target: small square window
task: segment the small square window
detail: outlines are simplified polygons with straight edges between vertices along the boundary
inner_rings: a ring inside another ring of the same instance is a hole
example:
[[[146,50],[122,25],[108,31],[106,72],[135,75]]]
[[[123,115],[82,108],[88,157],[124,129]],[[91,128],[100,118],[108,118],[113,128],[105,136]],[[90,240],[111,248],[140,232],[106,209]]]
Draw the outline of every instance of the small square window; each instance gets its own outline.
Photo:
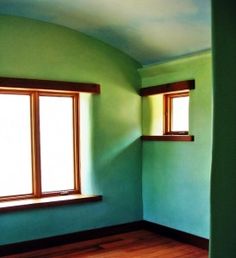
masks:
[[[178,93],[168,94],[164,94],[164,135],[187,135],[189,131],[189,92],[180,92]]]
[[[145,98],[142,99],[143,109],[143,115],[142,119],[143,123],[143,129],[142,127],[143,134],[141,137],[142,140],[155,141],[194,141],[194,136],[189,134],[189,116],[191,115],[189,110],[190,104],[190,90],[195,89],[195,80],[185,80],[187,81],[182,81],[147,87],[140,89],[140,95]]]

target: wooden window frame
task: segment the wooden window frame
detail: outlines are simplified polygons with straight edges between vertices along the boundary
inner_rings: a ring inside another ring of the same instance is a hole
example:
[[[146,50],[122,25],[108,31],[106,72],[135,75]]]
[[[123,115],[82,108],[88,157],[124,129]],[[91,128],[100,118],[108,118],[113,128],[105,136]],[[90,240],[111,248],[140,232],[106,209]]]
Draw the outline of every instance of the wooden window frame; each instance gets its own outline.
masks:
[[[11,201],[34,198],[40,198],[73,194],[81,194],[80,187],[80,171],[79,166],[80,162],[79,147],[79,93],[71,92],[55,92],[46,92],[38,90],[31,90],[31,91],[22,89],[20,90],[4,90],[0,89],[0,94],[25,95],[30,97],[30,109],[31,113],[30,117],[31,141],[31,146],[32,180],[32,194],[14,195],[0,197],[0,201]],[[39,100],[40,96],[63,97],[68,97],[72,98],[73,125],[73,152],[74,174],[74,188],[66,190],[60,191],[42,192],[41,185],[41,168],[40,145],[40,121],[39,104]]]
[[[189,91],[182,91],[180,92],[176,92],[169,94],[165,94],[163,95],[164,99],[164,116],[163,114],[164,120],[164,135],[188,135],[189,133],[189,131],[173,131],[172,128],[172,124],[173,118],[172,120],[173,114],[173,110],[172,101],[174,98],[185,97],[189,97]]]

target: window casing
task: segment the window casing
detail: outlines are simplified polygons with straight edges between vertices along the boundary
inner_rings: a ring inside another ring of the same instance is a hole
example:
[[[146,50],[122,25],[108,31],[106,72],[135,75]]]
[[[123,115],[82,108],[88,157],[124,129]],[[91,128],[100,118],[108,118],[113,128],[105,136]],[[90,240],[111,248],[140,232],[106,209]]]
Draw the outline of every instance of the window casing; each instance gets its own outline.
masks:
[[[9,143],[8,152],[6,146],[1,145],[0,150],[3,160],[8,159],[5,163],[0,172],[0,181],[1,188],[7,189],[0,192],[0,201],[17,200],[31,198],[40,198],[50,196],[58,196],[70,194],[80,194],[79,165],[79,92],[65,92],[35,90],[13,89],[0,89],[0,98],[5,99],[13,97],[8,107],[0,107],[5,110],[0,113],[0,119],[3,128],[8,122],[10,129],[6,129],[4,132]],[[15,167],[10,165],[16,163],[22,151],[28,153],[27,157],[22,154],[23,164],[28,168],[26,173],[23,167]],[[62,170],[63,164],[62,160],[70,148],[71,157],[67,157],[64,162],[65,167]],[[55,142],[51,142],[50,150],[45,157],[45,153],[49,148],[48,141],[53,137]],[[65,181],[70,174],[70,183],[63,185],[63,180]],[[54,159],[53,165],[49,164],[47,157],[51,155],[50,160]],[[50,112],[46,112],[48,103],[51,105]],[[53,182],[57,182],[62,177],[61,184],[58,185]],[[19,148],[18,154],[14,155],[15,148]],[[67,110],[67,115],[63,118],[63,111]],[[64,102],[64,107],[57,112],[57,107],[63,106]],[[13,106],[17,99],[19,106]],[[11,143],[14,134],[18,135],[14,137],[15,142]],[[21,143],[20,147],[16,147],[16,142]],[[70,140],[62,142],[66,136]],[[23,104],[25,110],[19,111]],[[64,136],[62,126],[66,127]],[[7,172],[11,175],[5,180]],[[51,117],[47,118],[47,113],[51,113]],[[22,189],[18,186],[22,185],[27,181]],[[6,135],[11,128],[11,135]],[[48,134],[52,136],[47,140],[46,138]],[[47,129],[47,119],[49,119],[49,124]],[[11,112],[11,118],[7,115]],[[24,134],[24,142],[21,141]],[[51,171],[51,177],[47,176]],[[10,170],[6,172],[9,166]],[[23,123],[24,127],[20,128]],[[23,116],[17,118],[18,115]],[[26,145],[26,149],[22,148]],[[54,122],[54,116],[56,117]]]

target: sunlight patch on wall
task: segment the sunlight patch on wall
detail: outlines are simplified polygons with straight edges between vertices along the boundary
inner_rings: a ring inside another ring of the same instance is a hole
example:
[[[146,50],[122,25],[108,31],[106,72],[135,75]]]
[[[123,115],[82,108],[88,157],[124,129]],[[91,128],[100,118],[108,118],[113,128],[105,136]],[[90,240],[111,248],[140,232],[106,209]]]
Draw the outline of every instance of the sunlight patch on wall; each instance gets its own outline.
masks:
[[[92,181],[92,154],[91,131],[91,100],[92,98],[90,94],[85,94],[81,93],[80,96],[80,162],[81,184],[82,190],[82,194],[90,194],[95,192],[93,192]]]

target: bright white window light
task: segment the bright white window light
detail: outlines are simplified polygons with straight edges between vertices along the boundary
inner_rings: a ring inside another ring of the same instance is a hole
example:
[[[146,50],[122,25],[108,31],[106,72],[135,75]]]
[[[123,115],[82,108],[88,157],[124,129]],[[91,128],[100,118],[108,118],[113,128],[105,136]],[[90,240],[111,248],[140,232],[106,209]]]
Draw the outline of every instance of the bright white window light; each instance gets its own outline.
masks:
[[[32,176],[31,153],[31,140],[30,117],[30,97],[27,95],[1,94],[0,97],[0,169],[0,197],[9,196],[28,194],[32,194]]]
[[[65,190],[74,189],[74,170],[73,147],[73,101],[71,97],[40,96],[39,100],[40,108],[40,133],[41,155],[41,164],[42,186],[42,192],[62,191]]]
[[[184,96],[182,97],[178,97],[172,98],[172,119],[171,123],[172,127],[172,131],[189,131],[189,96]]]

